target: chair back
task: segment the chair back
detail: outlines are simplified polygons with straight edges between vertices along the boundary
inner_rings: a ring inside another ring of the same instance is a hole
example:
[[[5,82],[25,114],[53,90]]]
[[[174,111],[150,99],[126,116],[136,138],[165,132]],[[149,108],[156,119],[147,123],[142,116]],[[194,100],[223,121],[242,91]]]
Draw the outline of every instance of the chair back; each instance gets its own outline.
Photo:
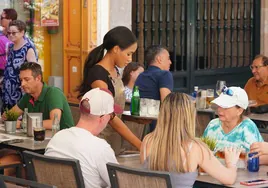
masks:
[[[163,188],[170,188],[172,187],[171,183],[170,174],[167,172],[153,171],[141,169],[137,169],[131,168],[116,164],[111,163],[107,163],[107,167],[112,188],[142,188],[146,187]]]
[[[59,188],[83,188],[85,187],[81,169],[79,161],[75,159],[71,159],[52,157],[39,154],[28,151],[24,151],[23,154],[26,166],[27,178],[31,180],[36,181],[40,183],[44,183],[57,186]]]
[[[12,188],[27,187],[42,188],[56,188],[56,186],[49,185],[38,183],[37,182],[23,179],[9,176],[0,175],[0,187],[3,188]]]

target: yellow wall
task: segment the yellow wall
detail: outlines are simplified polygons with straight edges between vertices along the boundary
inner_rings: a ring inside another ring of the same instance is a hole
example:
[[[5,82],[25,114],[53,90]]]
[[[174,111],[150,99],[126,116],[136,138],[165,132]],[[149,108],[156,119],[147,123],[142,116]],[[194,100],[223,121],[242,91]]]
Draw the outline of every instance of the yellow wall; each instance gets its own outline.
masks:
[[[97,37],[96,32],[97,34],[97,0],[76,0],[78,1],[70,0],[64,0],[63,9],[63,37],[64,59],[64,92],[67,97],[68,101],[74,103],[78,103],[77,96],[78,93],[74,91],[81,82],[82,78],[82,71],[85,59],[87,56],[89,51],[96,46]]]

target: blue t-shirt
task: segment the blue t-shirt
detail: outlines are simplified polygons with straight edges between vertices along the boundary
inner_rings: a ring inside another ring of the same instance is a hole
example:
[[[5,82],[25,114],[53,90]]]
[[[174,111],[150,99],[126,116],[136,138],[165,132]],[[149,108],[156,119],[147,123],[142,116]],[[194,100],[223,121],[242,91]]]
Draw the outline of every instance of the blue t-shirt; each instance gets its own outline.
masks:
[[[140,74],[136,80],[135,85],[139,87],[140,98],[145,98],[157,100],[161,100],[160,91],[161,88],[166,88],[170,90],[171,91],[173,91],[173,77],[170,71],[162,70],[158,67],[154,66],[149,66],[147,70]],[[155,129],[156,121],[152,121],[150,125],[150,132],[151,132]]]
[[[247,118],[246,118],[230,132],[226,134],[223,130],[222,128],[222,124],[218,117],[215,119],[211,120],[208,125],[204,132],[203,136],[207,136],[216,139],[217,141],[216,149],[221,149],[225,147],[235,146],[236,147],[240,148],[240,147],[244,148],[248,153],[250,149],[250,145],[255,142],[263,142],[263,139],[256,125],[251,119]]]
[[[140,97],[143,98],[147,98],[156,100],[160,100],[160,88],[166,88],[170,90],[171,91],[173,91],[173,77],[170,71],[162,70],[159,68],[155,66],[149,66],[148,69],[139,75],[135,83],[135,85],[139,87]]]

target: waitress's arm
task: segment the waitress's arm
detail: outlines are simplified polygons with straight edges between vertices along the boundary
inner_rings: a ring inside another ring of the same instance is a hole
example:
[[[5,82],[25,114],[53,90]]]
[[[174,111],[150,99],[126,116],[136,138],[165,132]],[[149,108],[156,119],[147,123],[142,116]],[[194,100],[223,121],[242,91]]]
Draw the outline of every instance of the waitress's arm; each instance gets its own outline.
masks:
[[[129,142],[139,150],[140,150],[141,144],[141,142],[130,130],[123,122],[121,119],[116,116],[115,117],[115,118],[109,122],[109,123],[115,131],[119,133],[123,138]],[[103,81],[99,80],[95,80],[91,85],[92,88],[103,88],[108,89],[108,85]]]
[[[109,122],[109,123],[115,131],[119,133],[123,138],[129,142],[139,150],[140,150],[141,144],[141,142],[130,130],[123,122],[121,119],[116,116],[115,117],[115,118]]]

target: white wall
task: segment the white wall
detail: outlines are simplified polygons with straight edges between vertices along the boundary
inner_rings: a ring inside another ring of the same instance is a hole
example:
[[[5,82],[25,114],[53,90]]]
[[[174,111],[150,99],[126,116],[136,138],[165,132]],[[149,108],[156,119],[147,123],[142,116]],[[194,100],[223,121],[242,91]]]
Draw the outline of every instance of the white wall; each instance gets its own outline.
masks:
[[[125,26],[131,29],[131,25],[132,5],[132,0],[110,0],[110,28],[113,28],[117,26]]]
[[[97,3],[97,31],[97,45],[98,45],[102,44],[103,38],[106,33],[111,29],[117,26],[125,26],[131,29],[131,23],[132,5],[132,1],[130,0],[98,0]]]
[[[102,44],[104,35],[106,34],[109,29],[109,0],[97,0],[97,46],[101,44]]]

